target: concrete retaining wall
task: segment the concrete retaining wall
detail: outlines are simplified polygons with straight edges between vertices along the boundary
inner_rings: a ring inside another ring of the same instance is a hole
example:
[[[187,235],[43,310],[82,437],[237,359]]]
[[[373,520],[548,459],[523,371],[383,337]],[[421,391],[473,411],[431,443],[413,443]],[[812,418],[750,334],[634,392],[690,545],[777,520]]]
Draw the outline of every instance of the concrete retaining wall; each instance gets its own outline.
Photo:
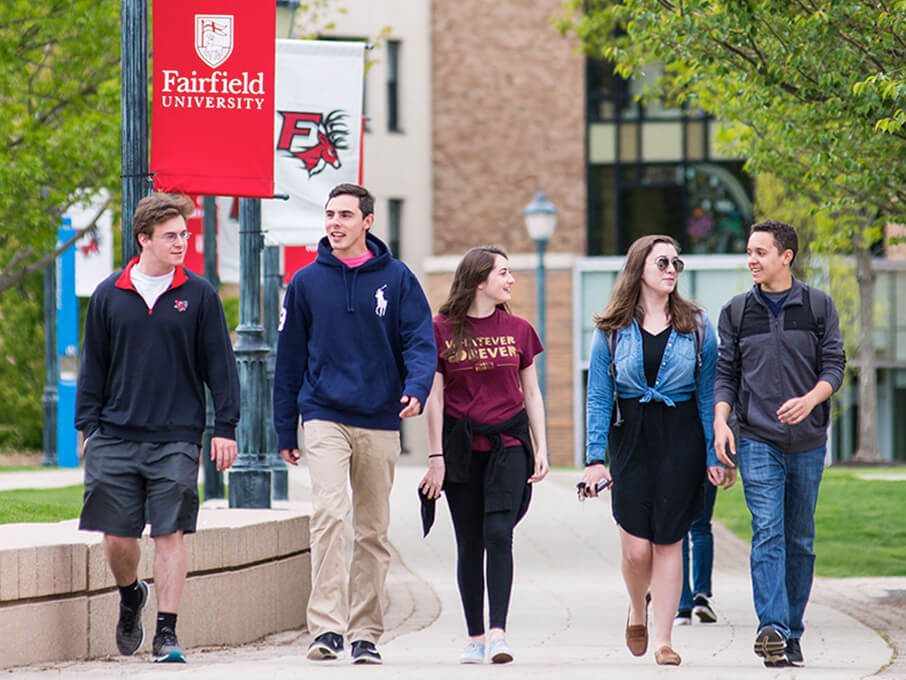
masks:
[[[304,627],[310,584],[309,506],[295,504],[275,510],[234,510],[205,506],[200,512],[197,533],[186,537],[189,573],[181,604],[178,631],[182,646],[243,644],[276,632]],[[114,637],[119,597],[106,562],[100,534],[77,531],[77,519],[55,524],[0,525],[0,668],[61,660],[98,657],[117,654]],[[139,653],[150,651],[156,617],[152,570],[153,542],[147,535],[141,539],[143,553],[138,576],[152,583],[152,595],[142,617],[147,637]]]

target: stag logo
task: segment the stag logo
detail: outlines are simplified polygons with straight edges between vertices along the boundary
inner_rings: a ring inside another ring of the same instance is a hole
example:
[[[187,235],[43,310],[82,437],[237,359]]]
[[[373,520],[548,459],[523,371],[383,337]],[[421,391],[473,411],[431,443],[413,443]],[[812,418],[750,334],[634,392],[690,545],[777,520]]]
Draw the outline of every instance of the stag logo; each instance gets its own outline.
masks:
[[[234,20],[233,15],[208,15],[195,15],[195,50],[200,59],[213,69],[225,62],[233,52]]]
[[[376,290],[375,293],[376,305],[375,312],[377,316],[381,317],[385,316],[387,310],[388,302],[384,294],[384,291],[387,286],[386,284]]]
[[[341,164],[338,152],[348,149],[346,140],[350,132],[345,121],[350,116],[344,111],[337,109],[324,116],[318,113],[278,111],[283,120],[276,150],[285,152],[301,161],[310,178],[322,172],[329,166],[339,169]],[[305,137],[304,143],[294,142],[296,137]]]

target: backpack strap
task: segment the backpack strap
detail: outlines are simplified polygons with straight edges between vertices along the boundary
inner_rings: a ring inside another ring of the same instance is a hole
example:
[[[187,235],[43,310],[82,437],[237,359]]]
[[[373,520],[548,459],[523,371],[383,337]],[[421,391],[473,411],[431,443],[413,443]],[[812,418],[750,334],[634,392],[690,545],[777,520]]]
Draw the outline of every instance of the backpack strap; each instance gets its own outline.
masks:
[[[693,335],[695,351],[695,363],[694,374],[696,385],[700,370],[701,370],[703,359],[704,327],[701,316],[699,315],[693,325]]]
[[[623,424],[623,420],[619,404],[616,377],[615,354],[619,333],[619,329],[613,329],[605,335],[610,355],[610,362],[608,368],[608,375],[612,378],[613,390],[613,426],[618,427]]]
[[[816,353],[816,373],[820,375],[822,368],[822,361],[821,348],[826,328],[826,321],[829,295],[818,289],[814,289],[804,284],[803,291],[804,302],[809,306],[814,321],[816,325],[817,346]]]
[[[806,303],[810,308],[812,316],[816,324],[817,330],[816,334],[820,345],[825,334],[828,303],[828,295],[818,289],[814,289],[805,284],[803,291]]]

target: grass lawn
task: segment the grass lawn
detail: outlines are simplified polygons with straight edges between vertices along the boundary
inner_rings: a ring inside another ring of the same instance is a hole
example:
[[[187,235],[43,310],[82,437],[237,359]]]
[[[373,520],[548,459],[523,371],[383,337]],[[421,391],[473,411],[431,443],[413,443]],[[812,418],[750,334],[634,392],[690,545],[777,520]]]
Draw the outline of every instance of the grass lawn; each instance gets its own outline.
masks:
[[[816,514],[816,533],[815,546],[817,575],[825,577],[861,577],[906,576],[906,481],[862,480],[858,475],[905,474],[906,468],[833,467],[825,470],[819,493]],[[746,542],[751,540],[751,518],[746,506],[741,485],[737,482],[731,489],[719,491],[713,516]]]
[[[0,473],[8,472],[29,471],[35,471],[49,469],[45,467],[38,465],[10,465],[8,466],[4,465],[0,465]]]
[[[81,509],[83,490],[83,486],[80,484],[67,487],[48,489],[28,489],[4,491],[0,492],[0,524],[24,522],[55,522],[78,517]]]

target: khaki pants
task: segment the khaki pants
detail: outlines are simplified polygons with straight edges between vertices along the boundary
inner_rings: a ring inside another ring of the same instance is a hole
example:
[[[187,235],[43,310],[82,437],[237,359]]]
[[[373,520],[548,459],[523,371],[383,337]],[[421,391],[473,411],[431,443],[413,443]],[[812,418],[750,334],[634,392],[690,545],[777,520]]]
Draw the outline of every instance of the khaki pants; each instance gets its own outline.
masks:
[[[384,629],[382,600],[390,562],[390,552],[387,534],[389,523],[389,497],[394,478],[395,465],[400,453],[400,431],[366,429],[320,420],[311,420],[304,423],[304,446],[311,476],[313,514],[311,521],[312,587],[307,613],[308,631],[315,637],[325,632],[346,633],[349,641],[363,640],[377,643]],[[351,567],[346,564],[344,522],[351,505],[354,539]],[[353,489],[351,503],[347,488],[347,479]]]

